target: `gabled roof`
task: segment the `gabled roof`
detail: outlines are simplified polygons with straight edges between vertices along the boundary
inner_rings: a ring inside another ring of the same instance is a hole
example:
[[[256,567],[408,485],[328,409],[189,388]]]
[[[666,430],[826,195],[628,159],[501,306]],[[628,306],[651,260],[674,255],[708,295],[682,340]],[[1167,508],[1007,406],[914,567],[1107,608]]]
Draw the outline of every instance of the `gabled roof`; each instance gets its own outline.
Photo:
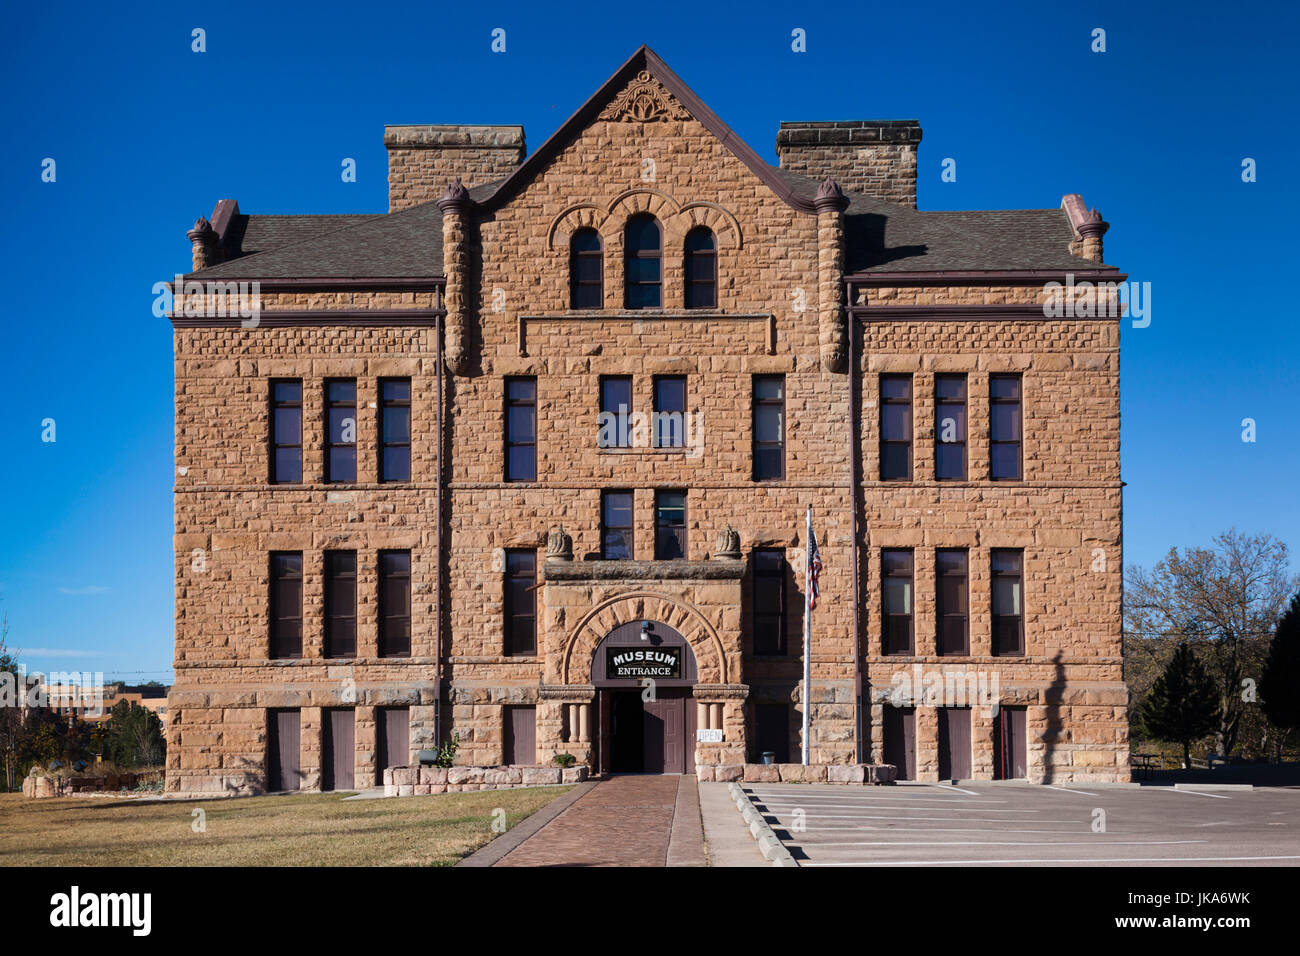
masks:
[[[974,211],[923,211],[847,191],[845,274],[1038,271],[1085,272],[1111,268],[1068,253],[1074,234],[1067,214],[1061,209]],[[199,279],[435,279],[443,276],[441,211],[433,200],[392,213],[372,215],[241,216],[243,255],[192,274]],[[471,188],[469,197],[485,212],[503,205],[541,172],[643,69],[657,80],[704,126],[782,200],[801,213],[814,213],[818,181],[767,164],[707,107],[653,51],[643,45],[542,145],[505,179]]]
[[[491,196],[481,203],[488,209],[497,208],[544,169],[559,152],[577,137],[615,95],[643,70],[660,82],[700,124],[708,130],[779,197],[801,212],[815,213],[811,197],[796,196],[774,168],[763,161],[752,148],[732,130],[647,46],[643,45],[545,142],[501,183]]]

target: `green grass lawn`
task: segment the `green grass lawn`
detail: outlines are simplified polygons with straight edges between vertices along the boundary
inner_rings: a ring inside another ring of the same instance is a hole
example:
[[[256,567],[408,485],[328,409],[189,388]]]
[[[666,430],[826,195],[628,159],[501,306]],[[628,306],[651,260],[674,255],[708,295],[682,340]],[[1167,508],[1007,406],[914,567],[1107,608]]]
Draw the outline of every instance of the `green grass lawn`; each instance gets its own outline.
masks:
[[[507,829],[572,788],[550,787],[343,802],[341,794],[312,794],[225,799],[209,801],[174,800],[145,802],[129,799],[89,798],[24,799],[20,794],[0,794],[0,866],[85,865],[110,866],[218,866],[451,865],[497,836],[491,828],[497,810],[504,811]],[[204,811],[205,832],[195,832],[195,809]]]

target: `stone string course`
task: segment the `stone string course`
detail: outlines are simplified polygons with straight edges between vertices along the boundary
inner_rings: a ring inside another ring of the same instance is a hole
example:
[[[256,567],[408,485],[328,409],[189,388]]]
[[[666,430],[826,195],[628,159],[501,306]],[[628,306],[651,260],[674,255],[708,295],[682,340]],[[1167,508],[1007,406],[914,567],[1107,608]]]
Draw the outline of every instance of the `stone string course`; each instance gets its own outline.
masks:
[[[561,768],[505,766],[489,767],[456,766],[449,768],[425,767],[398,767],[386,769],[383,773],[384,796],[414,796],[484,790],[493,790],[580,783],[588,779],[588,768],[584,766]]]

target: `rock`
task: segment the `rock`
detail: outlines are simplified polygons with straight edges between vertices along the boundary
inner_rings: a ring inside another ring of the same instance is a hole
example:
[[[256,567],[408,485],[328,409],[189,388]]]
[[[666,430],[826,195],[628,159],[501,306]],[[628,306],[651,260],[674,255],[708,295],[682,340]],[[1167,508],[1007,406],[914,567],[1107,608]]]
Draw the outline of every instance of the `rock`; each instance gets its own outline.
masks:
[[[744,764],[743,778],[745,782],[753,782],[776,783],[781,781],[778,765],[753,764]]]
[[[865,779],[865,765],[857,764],[850,764],[846,765],[830,765],[827,769],[827,781],[831,783],[852,784],[862,784]]]

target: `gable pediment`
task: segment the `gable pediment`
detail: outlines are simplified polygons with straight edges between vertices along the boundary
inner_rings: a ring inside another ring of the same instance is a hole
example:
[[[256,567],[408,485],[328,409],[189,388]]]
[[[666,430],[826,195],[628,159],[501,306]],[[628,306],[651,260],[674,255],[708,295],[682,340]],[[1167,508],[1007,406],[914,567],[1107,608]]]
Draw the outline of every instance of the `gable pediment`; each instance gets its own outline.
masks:
[[[616,94],[607,106],[598,114],[597,119],[606,121],[643,123],[664,120],[684,120],[692,118],[690,113],[648,70],[642,70],[623,90]]]

